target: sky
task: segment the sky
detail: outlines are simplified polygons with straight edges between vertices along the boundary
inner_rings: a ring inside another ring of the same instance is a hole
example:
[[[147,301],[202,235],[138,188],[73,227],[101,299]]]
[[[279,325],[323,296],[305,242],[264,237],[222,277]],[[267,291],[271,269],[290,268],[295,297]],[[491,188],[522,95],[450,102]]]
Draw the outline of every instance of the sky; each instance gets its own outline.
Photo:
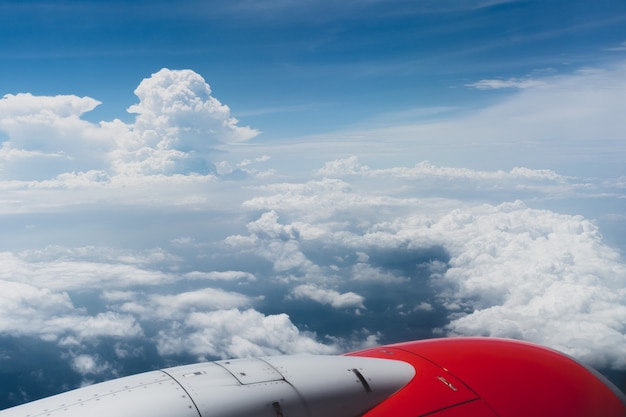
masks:
[[[559,350],[599,370],[626,391],[626,4],[622,0],[574,1],[494,0],[323,0],[143,1],[0,1],[0,263],[0,409],[105,379],[167,366],[222,358],[303,353],[335,354],[380,344],[435,337],[486,336],[527,340]]]

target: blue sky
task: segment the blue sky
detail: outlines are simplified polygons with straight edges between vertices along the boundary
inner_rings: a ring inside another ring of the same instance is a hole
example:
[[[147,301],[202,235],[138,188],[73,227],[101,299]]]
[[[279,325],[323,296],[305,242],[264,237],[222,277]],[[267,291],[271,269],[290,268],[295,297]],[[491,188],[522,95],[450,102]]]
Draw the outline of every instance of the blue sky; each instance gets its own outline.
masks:
[[[181,1],[174,6],[169,2],[102,2],[79,1],[49,2],[32,1],[26,2],[2,2],[2,38],[7,40],[0,48],[2,91],[16,93],[88,95],[102,101],[101,118],[126,117],[124,110],[134,101],[132,91],[140,79],[164,67],[175,69],[190,68],[204,76],[223,100],[266,133],[264,139],[328,130],[366,120],[380,113],[433,106],[475,107],[493,99],[493,95],[470,90],[464,85],[488,78],[523,78],[551,71],[568,74],[584,66],[609,63],[623,57],[623,31],[625,6],[620,1],[579,2],[495,1],[400,1],[336,2],[247,1],[221,2]]]
[[[271,1],[240,0],[228,2],[0,1],[0,216],[0,407],[8,406],[95,381],[157,367],[219,358],[287,353],[338,353],[376,344],[428,337],[469,335],[508,337],[532,341],[564,351],[610,376],[623,390],[626,385],[626,101],[626,4],[621,1]]]

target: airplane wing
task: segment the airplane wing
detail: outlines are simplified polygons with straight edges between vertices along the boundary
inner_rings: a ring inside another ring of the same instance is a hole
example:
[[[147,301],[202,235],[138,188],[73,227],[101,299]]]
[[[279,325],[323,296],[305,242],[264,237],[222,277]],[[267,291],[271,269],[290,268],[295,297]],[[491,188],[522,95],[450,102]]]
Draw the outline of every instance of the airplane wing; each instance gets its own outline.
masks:
[[[384,346],[338,356],[299,355],[226,360],[181,366],[143,373],[92,385],[0,411],[0,417],[333,417],[419,417],[526,417],[530,416],[605,417],[626,417],[626,397],[607,380],[563,354],[534,344],[510,340],[486,338],[450,338],[425,340]]]

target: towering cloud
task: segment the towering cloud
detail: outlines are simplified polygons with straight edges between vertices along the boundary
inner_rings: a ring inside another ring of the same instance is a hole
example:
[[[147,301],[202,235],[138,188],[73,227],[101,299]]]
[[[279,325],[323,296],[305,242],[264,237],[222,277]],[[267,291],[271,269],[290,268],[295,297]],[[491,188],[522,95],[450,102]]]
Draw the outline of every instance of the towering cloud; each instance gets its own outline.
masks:
[[[251,139],[260,133],[256,129],[238,126],[238,120],[230,115],[230,108],[212,96],[210,87],[200,75],[190,70],[175,70],[163,69],[140,83],[135,92],[140,101],[127,110],[137,115],[133,128],[133,135],[129,136],[116,154],[120,159],[117,163],[118,170],[129,170],[144,173],[187,173],[191,172],[204,173],[215,172],[215,168],[208,159],[208,155],[214,147],[223,143],[241,142]]]
[[[127,110],[137,116],[134,124],[126,124],[119,120],[95,124],[80,118],[83,114],[93,109],[101,103],[93,98],[68,95],[53,96],[34,96],[30,94],[5,95],[0,101],[0,131],[8,136],[0,149],[0,175],[6,179],[35,180],[49,179],[65,173],[102,170],[110,175],[195,174],[217,173],[211,160],[216,147],[225,144],[246,141],[261,133],[253,128],[239,126],[237,119],[231,116],[229,107],[212,96],[210,87],[200,75],[190,70],[176,70],[163,69],[140,82],[135,92],[140,101]]]

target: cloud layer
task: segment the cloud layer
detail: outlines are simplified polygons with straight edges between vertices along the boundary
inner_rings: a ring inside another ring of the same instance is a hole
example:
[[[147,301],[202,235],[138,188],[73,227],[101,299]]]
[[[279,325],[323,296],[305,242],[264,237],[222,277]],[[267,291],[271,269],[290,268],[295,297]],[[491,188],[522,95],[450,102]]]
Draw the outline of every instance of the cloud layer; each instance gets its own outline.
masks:
[[[404,247],[418,251],[440,246],[449,259],[434,259],[427,265],[431,270],[429,282],[435,293],[434,298],[419,300],[446,308],[450,322],[438,330],[438,334],[483,335],[518,338],[548,345],[600,366],[624,369],[626,338],[626,268],[618,252],[605,245],[596,226],[581,216],[559,214],[551,211],[531,209],[519,201],[495,205],[470,205],[439,213],[416,206],[411,214],[391,218],[386,221],[373,221],[368,211],[374,206],[380,210],[402,212],[407,201],[391,205],[375,196],[358,195],[359,203],[354,204],[355,194],[345,187],[340,193],[319,195],[313,200],[309,194],[310,184],[303,184],[299,189],[291,188],[288,194],[276,194],[274,199],[264,199],[267,209],[284,210],[291,218],[295,209],[307,213],[307,221],[280,224],[275,210],[249,225],[248,243],[253,243],[256,253],[272,262],[277,273],[289,272],[308,281],[315,279],[327,283],[334,274],[352,281],[355,289],[375,266],[369,256],[360,255],[375,251],[400,252]],[[354,254],[352,261],[339,260],[328,267],[312,263],[304,248],[311,246],[329,248]],[[331,304],[331,295],[308,285],[295,287],[294,294]],[[393,285],[412,286],[409,278],[383,272],[379,271],[370,278]],[[337,223],[345,210],[351,213],[351,224]],[[231,241],[242,244],[247,241],[242,237]],[[261,208],[261,200],[256,199],[255,208]],[[393,183],[395,173],[385,178]],[[319,207],[333,207],[325,212]]]
[[[464,138],[480,138],[480,148],[501,132],[502,119],[545,119],[546,115],[530,112],[530,103],[543,101],[545,89],[574,86],[573,79],[590,81],[577,91],[590,95],[591,85],[604,86],[598,71],[547,79],[502,104],[453,121],[373,131],[360,138],[345,134],[346,141],[327,149],[331,141],[241,146],[260,132],[240,125],[227,107],[212,96],[210,86],[195,72],[163,70],[142,81],[135,92],[140,101],[128,109],[137,116],[131,125],[118,120],[91,124],[80,117],[98,105],[97,100],[72,96],[38,97],[29,94],[7,95],[0,102],[0,130],[6,137],[0,152],[0,336],[7,348],[0,352],[4,369],[19,368],[14,345],[29,346],[66,365],[68,385],[194,360],[286,353],[336,353],[380,343],[435,336],[478,335],[523,339],[551,346],[602,369],[626,370],[626,265],[618,247],[602,238],[613,231],[600,225],[623,222],[624,178],[611,176],[597,178],[561,174],[551,163],[540,168],[508,163],[497,169],[430,162],[409,152],[411,164],[389,163],[384,148],[418,150],[424,139],[408,141],[406,134],[422,135],[442,126],[445,143],[462,143]],[[463,155],[464,149],[448,151],[442,158]],[[578,107],[568,102],[552,116]],[[596,120],[593,110],[577,120]],[[496,115],[494,125],[484,124],[484,118]],[[361,156],[354,152],[356,142],[365,148]],[[552,121],[541,134],[554,133]],[[371,139],[389,133],[385,141]]]

